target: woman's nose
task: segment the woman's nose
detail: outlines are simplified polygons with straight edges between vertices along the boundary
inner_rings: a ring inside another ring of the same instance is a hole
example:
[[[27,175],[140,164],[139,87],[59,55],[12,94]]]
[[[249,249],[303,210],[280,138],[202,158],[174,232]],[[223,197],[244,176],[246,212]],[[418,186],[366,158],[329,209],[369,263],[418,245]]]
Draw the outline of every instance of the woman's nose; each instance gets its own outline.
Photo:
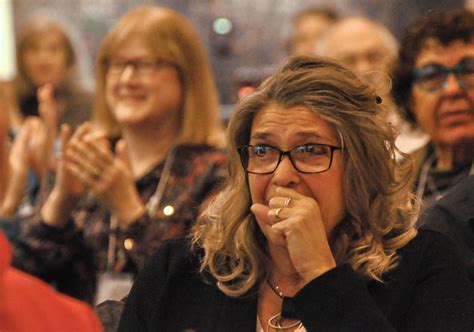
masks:
[[[119,77],[120,82],[129,82],[135,80],[136,80],[137,74],[136,68],[131,64],[127,64],[123,70]]]
[[[300,175],[298,171],[294,167],[289,157],[287,156],[283,156],[281,161],[274,172],[272,179],[272,183],[279,186],[291,187],[295,184],[299,183],[300,179]]]
[[[457,94],[461,91],[463,90],[462,84],[461,83],[457,77],[452,73],[446,77],[446,80],[443,86],[443,92],[446,94]]]

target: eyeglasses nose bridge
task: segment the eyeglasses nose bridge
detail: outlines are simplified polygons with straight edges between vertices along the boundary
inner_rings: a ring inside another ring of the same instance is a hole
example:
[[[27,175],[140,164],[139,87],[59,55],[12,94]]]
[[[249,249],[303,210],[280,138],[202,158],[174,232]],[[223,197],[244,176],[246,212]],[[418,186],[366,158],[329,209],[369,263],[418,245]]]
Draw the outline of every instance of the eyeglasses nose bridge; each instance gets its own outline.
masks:
[[[125,62],[119,76],[122,78],[127,77],[125,78],[129,78],[131,77],[135,74],[138,74],[138,64],[133,61],[129,61]]]
[[[276,166],[274,171],[276,171],[280,165],[282,161],[284,156],[287,156],[289,161],[294,169],[296,170],[294,171],[298,171],[297,167],[296,167],[292,157],[291,154],[292,150],[287,150],[289,151],[279,151],[279,157],[278,162]]]
[[[456,84],[457,86],[456,87],[460,89],[464,89],[464,84],[462,80],[459,76],[459,71],[455,69],[457,68],[453,68],[446,72],[446,77],[443,83],[442,88],[445,89],[452,86],[452,84]]]

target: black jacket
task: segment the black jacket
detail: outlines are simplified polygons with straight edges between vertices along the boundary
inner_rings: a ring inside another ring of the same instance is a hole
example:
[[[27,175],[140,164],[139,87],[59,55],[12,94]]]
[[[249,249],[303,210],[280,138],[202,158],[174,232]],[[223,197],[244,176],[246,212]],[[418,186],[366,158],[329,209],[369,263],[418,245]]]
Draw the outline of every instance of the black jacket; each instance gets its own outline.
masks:
[[[407,246],[400,250],[400,265],[385,276],[385,284],[374,281],[362,281],[348,264],[338,266],[310,282],[293,298],[294,309],[308,331],[470,331],[474,329],[474,308],[472,286],[462,263],[456,253],[451,242],[442,235],[436,232],[422,230]],[[153,256],[134,284],[124,309],[118,331],[256,331],[257,303],[256,291],[239,299],[230,298],[219,291],[215,285],[203,282],[202,275],[198,272],[199,254],[190,254],[188,241],[176,240],[167,244]]]
[[[470,278],[474,283],[474,174],[470,176],[454,187],[442,198],[424,211],[418,222],[422,228],[437,231],[449,237],[455,243],[461,257],[465,263],[469,272]]]

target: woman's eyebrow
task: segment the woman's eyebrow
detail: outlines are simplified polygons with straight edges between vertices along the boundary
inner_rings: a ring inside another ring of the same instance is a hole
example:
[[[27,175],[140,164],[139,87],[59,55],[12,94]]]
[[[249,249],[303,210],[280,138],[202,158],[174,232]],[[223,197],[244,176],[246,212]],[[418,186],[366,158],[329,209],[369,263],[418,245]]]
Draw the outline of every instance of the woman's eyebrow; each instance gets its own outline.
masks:
[[[254,134],[251,137],[251,138],[256,139],[264,139],[272,136],[272,134],[264,132],[258,132]]]
[[[307,139],[317,139],[330,140],[330,138],[328,137],[323,136],[316,132],[310,131],[312,132],[299,132],[294,135],[298,137],[298,138]],[[265,139],[274,136],[274,134],[261,131],[263,132],[258,132],[252,135],[251,138],[254,139]]]

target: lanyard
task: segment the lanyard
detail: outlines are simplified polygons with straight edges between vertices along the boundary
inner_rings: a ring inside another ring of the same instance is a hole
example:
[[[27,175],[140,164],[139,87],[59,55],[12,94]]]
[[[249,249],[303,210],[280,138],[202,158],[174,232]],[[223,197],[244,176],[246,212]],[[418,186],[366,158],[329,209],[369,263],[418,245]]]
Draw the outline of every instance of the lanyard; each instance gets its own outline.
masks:
[[[150,218],[154,218],[159,207],[168,181],[171,173],[171,169],[175,159],[176,149],[176,144],[171,149],[166,158],[164,164],[162,173],[158,182],[157,187],[155,193],[151,196],[146,205],[146,210]],[[118,227],[118,218],[113,214],[111,214],[110,219],[109,239],[107,257],[107,261],[106,268],[108,271],[112,271],[115,264],[116,259],[116,255],[117,241],[116,231]]]
[[[174,146],[168,154],[164,165],[162,173],[155,192],[150,198],[146,205],[146,209],[148,214],[151,218],[154,218],[159,207],[171,172],[171,168],[175,158],[176,149]]]

